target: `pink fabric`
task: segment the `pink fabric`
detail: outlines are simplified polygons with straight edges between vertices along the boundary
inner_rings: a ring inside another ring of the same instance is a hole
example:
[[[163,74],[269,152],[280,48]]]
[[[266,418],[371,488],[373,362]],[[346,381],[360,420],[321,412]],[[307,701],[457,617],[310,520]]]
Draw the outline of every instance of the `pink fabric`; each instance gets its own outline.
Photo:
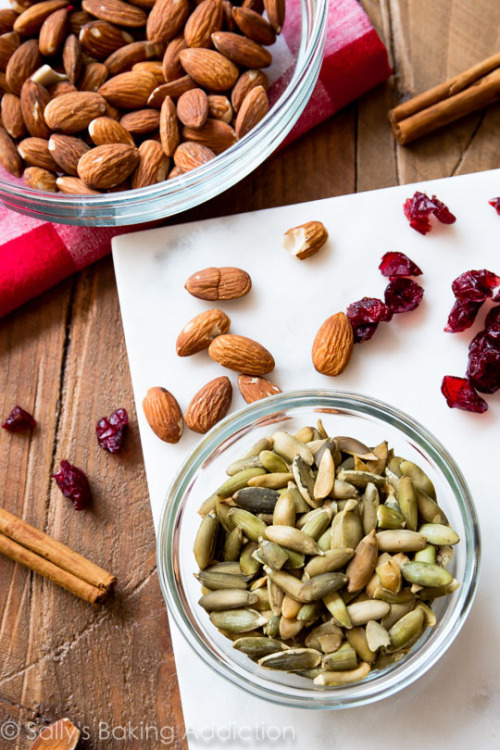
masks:
[[[0,204],[0,316],[8,312],[49,288],[74,272],[103,257],[111,251],[111,237],[130,229],[74,227],[46,223],[14,213]],[[323,64],[320,77],[305,111],[284,143],[289,143],[332,115],[346,105],[389,77],[391,73],[385,48],[357,0],[329,0],[329,27]],[[293,62],[293,55],[300,43],[300,0],[287,0],[287,17],[279,49],[284,69]],[[274,99],[278,96],[289,78],[286,71],[272,86],[270,92]]]

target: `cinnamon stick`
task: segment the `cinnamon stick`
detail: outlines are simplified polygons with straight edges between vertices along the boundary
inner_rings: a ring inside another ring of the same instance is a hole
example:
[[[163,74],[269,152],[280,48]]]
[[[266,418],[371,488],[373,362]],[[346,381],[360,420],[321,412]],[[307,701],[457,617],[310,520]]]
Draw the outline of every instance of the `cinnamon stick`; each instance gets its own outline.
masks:
[[[490,105],[500,99],[500,52],[464,72],[424,93],[419,95],[391,110],[388,115],[392,130],[399,143],[403,145],[446,125],[466,115]]]

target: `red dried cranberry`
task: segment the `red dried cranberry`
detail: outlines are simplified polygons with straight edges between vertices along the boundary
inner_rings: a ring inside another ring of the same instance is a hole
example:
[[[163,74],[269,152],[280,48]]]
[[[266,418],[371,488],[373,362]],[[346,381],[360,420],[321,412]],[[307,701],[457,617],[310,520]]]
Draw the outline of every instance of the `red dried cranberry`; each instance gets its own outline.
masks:
[[[382,258],[379,268],[383,276],[387,277],[412,276],[417,276],[422,274],[421,269],[403,253],[399,252],[386,252]]]
[[[392,320],[392,313],[389,307],[380,299],[364,297],[360,300],[349,305],[346,312],[348,318],[353,328],[355,342],[358,343],[371,339],[377,328],[379,322],[386,322]]]
[[[469,328],[474,322],[483,303],[457,299],[449,315],[447,323],[444,329],[445,332],[461,332]]]
[[[424,291],[422,287],[416,282],[410,279],[402,278],[397,278],[388,284],[385,291],[385,301],[394,314],[401,313],[410,311],[416,308],[420,303],[422,299]]]
[[[431,230],[430,217],[433,213],[441,223],[447,224],[451,224],[455,222],[456,218],[449,210],[446,205],[434,196],[430,198],[425,194],[417,191],[412,198],[407,199],[404,204],[404,212],[406,217],[409,221],[412,228],[424,235]]]
[[[500,387],[500,343],[490,338],[485,329],[475,336],[469,347],[469,355],[467,375],[474,387],[481,392],[490,393],[496,392]]]
[[[127,411],[122,408],[115,410],[109,417],[104,417],[100,419],[96,426],[97,439],[100,446],[107,451],[111,453],[117,453],[122,447],[125,435],[129,422]]]
[[[489,203],[491,206],[495,208],[496,212],[500,215],[500,197],[490,199]]]
[[[16,405],[2,425],[2,428],[12,432],[30,429],[36,427],[36,421],[33,416],[18,405]]]
[[[491,309],[488,314],[485,320],[485,328],[487,336],[500,344],[500,306],[496,306]]]
[[[442,381],[441,390],[446,399],[447,403],[450,408],[458,408],[467,411],[477,413],[483,413],[488,410],[488,405],[485,400],[480,397],[467,379],[451,376],[445,376]]]
[[[91,492],[87,477],[83,471],[65,460],[61,460],[60,471],[52,475],[61,491],[64,496],[73,500],[75,509],[78,511],[83,509],[89,505],[91,501]]]
[[[472,270],[465,272],[455,279],[452,284],[452,290],[457,299],[472,301],[481,303],[488,298],[491,298],[496,287],[500,286],[500,278],[494,273],[485,269],[480,270]]]
[[[374,334],[378,327],[378,323],[368,323],[364,324],[353,326],[354,339],[355,343],[361,343],[367,341],[372,338]]]

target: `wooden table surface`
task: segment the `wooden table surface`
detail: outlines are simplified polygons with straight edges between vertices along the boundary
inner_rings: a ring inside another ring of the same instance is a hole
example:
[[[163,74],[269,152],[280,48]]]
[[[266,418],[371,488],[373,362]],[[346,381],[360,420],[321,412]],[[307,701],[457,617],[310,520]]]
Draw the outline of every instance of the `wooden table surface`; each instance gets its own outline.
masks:
[[[0,417],[18,403],[34,413],[39,425],[31,438],[0,431],[0,456],[4,490],[0,502],[10,510],[116,573],[119,582],[114,602],[97,610],[4,558],[0,559],[0,750],[29,748],[34,731],[66,715],[83,730],[82,749],[164,748],[153,732],[163,729],[172,749],[187,747],[167,618],[156,575],[155,541],[112,263],[106,258],[0,321]],[[272,158],[232,190],[178,219],[184,221],[293,203],[418,181],[499,167],[500,105],[474,115],[405,149],[395,146],[387,124],[386,111],[402,98],[424,90],[499,50],[499,0],[365,0],[364,6],[387,45],[397,76]],[[49,477],[63,457],[88,470],[95,502],[92,511],[76,514]],[[123,405],[130,412],[131,426],[124,452],[113,457],[97,447],[93,428],[98,418]],[[17,740],[1,735],[6,722],[18,733]],[[122,739],[130,725],[143,740]]]

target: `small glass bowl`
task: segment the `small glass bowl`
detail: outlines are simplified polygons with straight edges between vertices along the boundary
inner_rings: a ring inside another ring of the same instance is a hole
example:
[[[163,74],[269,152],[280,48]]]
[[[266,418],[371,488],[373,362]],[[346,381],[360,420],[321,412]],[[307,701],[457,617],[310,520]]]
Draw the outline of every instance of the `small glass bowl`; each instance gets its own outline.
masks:
[[[468,487],[458,466],[444,447],[422,426],[396,408],[362,395],[335,391],[309,390],[283,394],[252,404],[221,422],[208,433],[180,470],[169,491],[164,505],[158,540],[158,563],[160,582],[170,615],[196,653],[218,674],[252,694],[279,704],[301,708],[334,709],[364,705],[391,695],[414,682],[436,663],[453,642],[464,623],[476,593],[480,555],[480,540],[477,515]],[[278,430],[293,432],[305,425],[315,425],[320,417],[329,435],[350,435],[371,446],[387,440],[396,453],[419,464],[435,484],[439,504],[460,537],[450,569],[461,585],[452,595],[436,599],[433,607],[438,621],[434,628],[428,628],[406,656],[386,669],[374,671],[362,682],[340,687],[317,687],[309,680],[294,675],[263,669],[232,647],[232,643],[213,626],[207,614],[197,603],[200,596],[200,585],[193,574],[198,571],[193,553],[193,543],[200,521],[197,510],[223,480],[227,466],[247,451],[258,439]]]
[[[101,226],[133,225],[152,221],[183,212],[214,197],[232,186],[258,167],[279,146],[298,119],[311,95],[320,72],[326,35],[329,0],[301,0],[301,42],[298,50],[285,52],[292,64],[283,83],[284,89],[266,117],[240,141],[213,160],[193,171],[155,185],[128,191],[79,196],[47,193],[28,188],[21,179],[13,177],[2,171],[0,175],[0,199],[8,208],[37,219],[72,225]]]

